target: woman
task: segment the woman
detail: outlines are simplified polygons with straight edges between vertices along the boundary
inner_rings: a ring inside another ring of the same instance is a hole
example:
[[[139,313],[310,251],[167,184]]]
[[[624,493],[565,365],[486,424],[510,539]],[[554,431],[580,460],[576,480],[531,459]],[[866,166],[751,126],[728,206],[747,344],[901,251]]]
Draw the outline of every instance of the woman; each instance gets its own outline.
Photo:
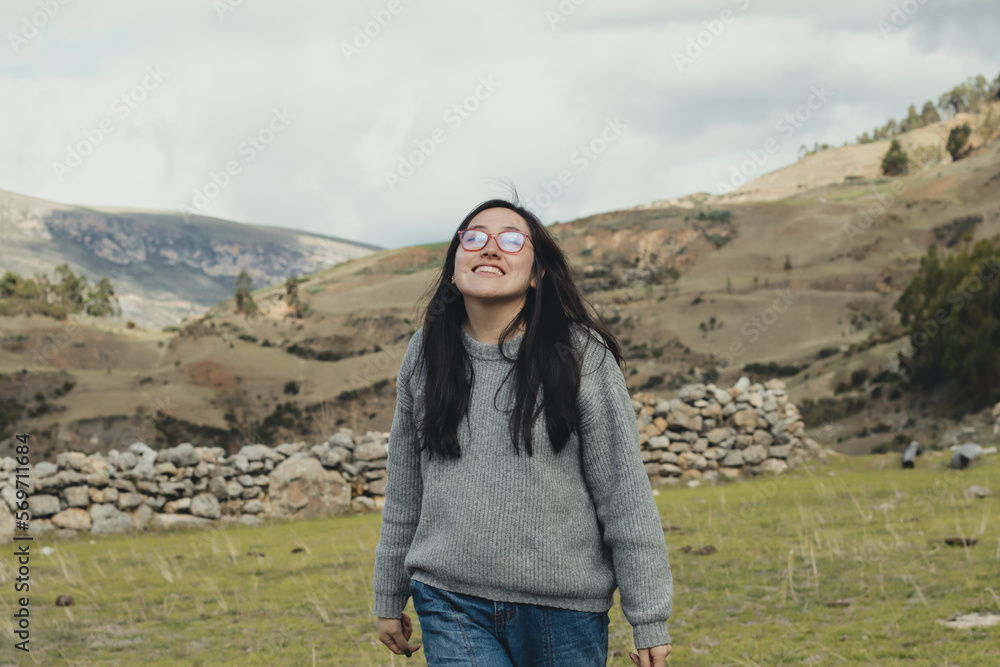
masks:
[[[388,447],[386,499],[373,576],[374,607],[380,640],[394,653],[410,655],[412,626],[403,609],[411,594],[421,626],[428,665],[528,666],[533,665],[586,667],[607,664],[609,608],[619,587],[623,612],[631,625],[638,654],[630,654],[636,666],[662,667],[672,647],[666,621],[672,610],[672,578],[660,518],[640,456],[638,428],[622,370],[619,344],[605,326],[589,314],[574,284],[564,254],[535,215],[515,203],[495,199],[479,205],[463,220],[451,242],[421,328],[412,335],[397,378],[397,401]]]

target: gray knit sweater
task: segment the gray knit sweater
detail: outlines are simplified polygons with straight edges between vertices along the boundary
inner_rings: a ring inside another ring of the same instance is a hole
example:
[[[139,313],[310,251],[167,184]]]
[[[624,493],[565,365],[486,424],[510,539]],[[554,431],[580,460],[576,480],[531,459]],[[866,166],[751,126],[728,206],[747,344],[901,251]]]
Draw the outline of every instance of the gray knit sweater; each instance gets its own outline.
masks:
[[[399,619],[408,599],[410,578],[457,593],[499,601],[534,604],[590,612],[606,612],[613,606],[615,588],[620,589],[622,611],[632,628],[637,650],[671,642],[666,622],[672,610],[673,582],[660,517],[640,456],[638,426],[622,372],[607,349],[574,326],[574,346],[584,353],[579,405],[582,426],[557,457],[552,450],[542,413],[533,428],[533,457],[527,457],[523,441],[518,456],[508,433],[508,415],[495,406],[513,407],[513,374],[494,401],[494,394],[512,364],[501,356],[499,345],[477,342],[462,328],[463,339],[473,361],[474,377],[469,412],[457,429],[462,456],[457,462],[415,453],[416,416],[423,405],[422,327],[411,338],[397,378],[397,402],[388,445],[386,496],[374,567],[374,616]],[[506,356],[515,357],[524,334],[505,343]]]

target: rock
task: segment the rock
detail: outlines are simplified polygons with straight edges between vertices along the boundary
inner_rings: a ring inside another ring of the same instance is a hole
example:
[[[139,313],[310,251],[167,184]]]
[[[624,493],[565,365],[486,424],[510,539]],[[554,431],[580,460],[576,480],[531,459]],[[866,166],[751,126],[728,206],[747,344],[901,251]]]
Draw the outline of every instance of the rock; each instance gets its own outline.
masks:
[[[91,506],[89,512],[92,523],[91,534],[123,533],[129,531],[132,527],[132,521],[129,516],[112,505],[106,504]]]
[[[744,465],[743,450],[731,450],[720,463],[724,467],[738,467]]]
[[[724,408],[726,405],[732,402],[732,397],[729,392],[721,389],[716,389],[714,392],[714,396],[717,403]]]
[[[165,449],[160,452],[160,460],[172,463],[178,467],[192,467],[197,465],[200,461],[200,457],[196,451],[192,443],[187,442],[177,445],[176,447]]]
[[[767,458],[761,464],[761,468],[763,472],[774,475],[778,475],[788,469],[788,465],[783,459]]]
[[[659,470],[659,474],[663,476],[675,477],[679,477],[683,472],[681,468],[676,465],[669,463],[661,463]]]
[[[205,527],[209,526],[213,523],[209,519],[187,514],[160,514],[158,513],[153,515],[148,524],[150,528],[161,530],[168,530],[176,528]]]
[[[244,488],[242,484],[235,480],[229,481],[226,487],[228,496],[231,498],[237,498],[241,496]]]
[[[191,514],[211,519],[216,519],[221,516],[219,500],[213,495],[208,493],[201,493],[191,500],[190,510]]]
[[[984,498],[989,497],[993,494],[990,489],[977,485],[971,485],[966,491],[966,497]]]
[[[140,460],[138,461],[152,467],[158,461],[158,452],[157,452],[144,443],[140,442],[130,444],[129,451],[132,453]]]
[[[702,472],[699,470],[691,468],[693,469],[687,469],[682,471],[681,476],[682,481],[689,480],[696,480],[700,481],[702,478]]]
[[[753,431],[756,426],[758,416],[753,408],[748,407],[733,414],[732,418],[735,425],[739,428],[748,433]]]
[[[752,445],[742,450],[744,462],[748,464],[757,464],[763,461],[767,458],[767,449],[761,445]]]
[[[147,505],[142,505],[135,510],[132,515],[133,528],[138,531],[145,531],[154,513],[153,509]]]
[[[86,510],[74,507],[62,511],[54,515],[51,520],[53,525],[60,528],[78,531],[90,530],[92,526],[92,521],[90,515]]]
[[[28,499],[30,514],[32,518],[40,518],[49,517],[59,512],[61,508],[59,498],[53,495],[41,494],[39,495],[31,495]]]
[[[271,452],[270,448],[262,444],[244,445],[237,454],[244,456],[249,461],[263,461]]]
[[[138,493],[121,493],[118,498],[117,507],[122,510],[132,509],[143,504],[144,496]]]
[[[387,482],[387,478],[383,478],[378,480],[372,481],[369,485],[369,492],[374,495],[385,495],[386,486]]]
[[[58,471],[58,466],[49,462],[42,461],[34,465],[34,479],[39,479],[53,475],[55,475]]]
[[[707,470],[702,472],[702,481],[707,483],[711,483],[713,484],[717,482],[719,474],[717,470]]]
[[[357,461],[369,461],[386,457],[387,455],[387,449],[386,445],[380,442],[370,441],[363,441],[357,445],[354,451],[354,459]]]
[[[358,496],[352,500],[351,505],[352,509],[356,512],[362,513],[366,513],[374,510],[374,502],[371,497],[363,496]]]
[[[662,435],[658,435],[649,439],[648,444],[648,448],[652,450],[661,450],[669,448],[670,441],[668,437]]]
[[[742,473],[740,468],[736,467],[724,467],[719,469],[719,473],[728,480],[738,479]]]
[[[755,430],[752,435],[754,444],[764,446],[765,448],[771,446],[774,441],[774,437],[766,430]]]
[[[683,386],[678,395],[680,400],[690,403],[706,398],[706,388],[704,384],[698,383]]]
[[[792,445],[776,445],[770,447],[768,450],[768,454],[769,458],[786,459],[791,455]]]
[[[731,428],[725,427],[718,427],[709,431],[706,435],[707,440],[713,445],[717,445],[735,434]]]
[[[288,457],[302,449],[302,443],[283,443],[275,447],[273,451],[278,454]]]
[[[65,498],[67,506],[73,508],[84,508],[89,507],[91,491],[88,486],[72,486],[63,489],[63,497]]]
[[[325,469],[319,461],[313,458],[297,457],[287,459],[277,466],[268,477],[272,516],[279,518],[313,518],[346,512],[351,500],[351,490],[339,472]]]
[[[233,465],[239,473],[247,473],[249,470],[249,460],[243,455],[238,454],[233,457]]]
[[[243,505],[242,512],[246,514],[260,514],[263,510],[263,505],[261,501],[257,500],[251,500]]]
[[[259,517],[252,515],[244,514],[239,516],[238,523],[241,525],[247,527],[254,527],[262,525],[264,522]]]
[[[222,501],[229,498],[229,494],[227,489],[227,485],[224,479],[219,477],[214,477],[209,480],[207,490],[208,492],[213,494],[218,500]]]
[[[697,414],[692,415],[678,410],[674,410],[670,412],[669,427],[674,430],[681,430],[698,432],[702,430],[702,417]]]
[[[982,456],[983,448],[976,443],[967,442],[955,449],[950,464],[951,468],[956,469],[966,468],[970,462],[976,460]]]
[[[191,505],[191,498],[182,498],[172,501],[166,502],[163,508],[163,513],[173,514],[188,511]]]

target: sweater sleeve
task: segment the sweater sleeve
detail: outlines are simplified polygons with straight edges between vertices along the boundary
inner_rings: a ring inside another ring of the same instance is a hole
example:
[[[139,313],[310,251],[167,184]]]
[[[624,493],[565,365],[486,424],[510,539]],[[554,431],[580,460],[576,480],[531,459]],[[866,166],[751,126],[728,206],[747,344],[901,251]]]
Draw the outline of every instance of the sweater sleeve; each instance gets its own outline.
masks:
[[[378,617],[399,619],[410,595],[408,574],[404,571],[404,561],[414,537],[420,516],[423,489],[419,455],[415,448],[417,436],[413,415],[413,401],[409,383],[420,348],[419,330],[411,338],[397,377],[397,402],[389,436],[386,469],[387,480],[379,542],[376,547],[373,579],[374,605],[373,614]]]
[[[580,394],[581,426],[580,434],[584,475],[600,522],[603,528],[604,542],[610,549],[623,612],[633,629],[635,645],[638,649],[672,643],[666,622],[672,611],[673,583],[660,516],[640,455],[639,430],[624,377],[611,352],[595,341],[588,341],[583,358]]]

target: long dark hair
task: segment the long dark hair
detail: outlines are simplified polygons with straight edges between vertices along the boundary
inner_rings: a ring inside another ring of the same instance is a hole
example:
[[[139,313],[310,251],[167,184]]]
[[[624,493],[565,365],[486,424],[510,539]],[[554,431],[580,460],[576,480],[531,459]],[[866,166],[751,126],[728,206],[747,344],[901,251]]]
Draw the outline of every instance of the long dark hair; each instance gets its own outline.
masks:
[[[563,450],[572,434],[579,426],[577,403],[581,377],[581,355],[572,342],[571,324],[580,324],[591,339],[590,326],[604,338],[600,343],[611,352],[620,368],[624,361],[618,341],[596,314],[591,315],[573,280],[566,256],[535,214],[518,204],[515,190],[513,200],[494,199],[481,203],[466,216],[453,235],[436,285],[432,282],[423,298],[429,293],[434,294],[423,312],[422,360],[425,376],[423,410],[416,417],[420,452],[428,448],[431,459],[435,453],[445,458],[461,458],[457,429],[469,406],[473,376],[470,356],[463,342],[462,325],[467,316],[464,300],[456,285],[451,283],[459,241],[457,231],[465,229],[476,215],[490,208],[507,208],[519,214],[528,225],[534,252],[532,271],[537,287],[528,289],[523,307],[501,334],[497,344],[503,357],[508,359],[502,345],[523,323],[526,327],[517,356],[501,387],[514,374],[515,405],[509,423],[509,432],[519,456],[519,439],[525,440],[528,455],[532,456],[531,430],[543,407],[538,400],[538,389],[542,387],[548,436],[556,454]],[[498,386],[493,405],[500,391]]]

